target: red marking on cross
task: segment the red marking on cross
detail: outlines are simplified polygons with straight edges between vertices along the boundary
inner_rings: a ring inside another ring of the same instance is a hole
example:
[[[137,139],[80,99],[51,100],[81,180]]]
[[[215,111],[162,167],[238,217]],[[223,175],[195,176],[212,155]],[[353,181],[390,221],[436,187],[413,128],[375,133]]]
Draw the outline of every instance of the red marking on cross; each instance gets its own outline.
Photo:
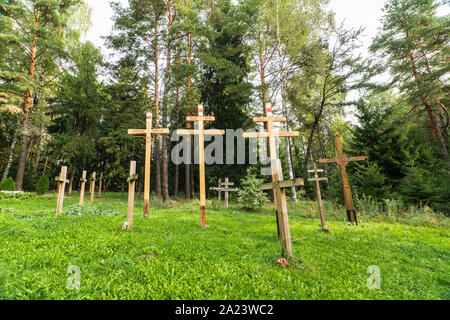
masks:
[[[266,107],[266,113],[268,116],[272,116],[272,108],[270,107]]]
[[[152,120],[152,114],[151,113],[147,113],[146,119],[148,120],[146,121]]]

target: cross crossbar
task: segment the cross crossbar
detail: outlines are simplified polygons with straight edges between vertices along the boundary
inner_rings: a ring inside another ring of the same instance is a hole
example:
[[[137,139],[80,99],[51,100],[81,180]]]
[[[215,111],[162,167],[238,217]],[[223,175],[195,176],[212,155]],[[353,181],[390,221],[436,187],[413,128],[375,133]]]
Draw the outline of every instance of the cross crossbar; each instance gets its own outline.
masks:
[[[289,188],[293,186],[304,186],[304,181],[301,177],[296,179],[290,180],[286,180],[268,183],[261,184],[259,187],[260,190],[267,190],[285,188]]]

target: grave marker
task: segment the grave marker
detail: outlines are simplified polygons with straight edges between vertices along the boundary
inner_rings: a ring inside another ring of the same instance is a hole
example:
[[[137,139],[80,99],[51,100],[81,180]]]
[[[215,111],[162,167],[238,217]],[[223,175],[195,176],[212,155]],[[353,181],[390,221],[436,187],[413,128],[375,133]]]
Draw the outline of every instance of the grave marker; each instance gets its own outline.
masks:
[[[138,178],[138,176],[136,173],[136,161],[131,161],[130,166],[129,176],[127,182],[128,180],[129,185],[128,194],[128,204],[127,219],[127,223],[126,225],[129,230],[133,225],[134,205],[135,185]]]
[[[169,134],[169,128],[159,129],[152,129],[152,113],[146,113],[146,129],[129,129],[128,132],[129,135],[146,135],[145,163],[144,180],[144,217],[148,217],[149,213],[149,208],[150,186],[150,164],[151,158],[152,138],[152,134]]]
[[[332,159],[320,159],[318,163],[335,163],[339,165],[341,173],[343,185],[344,194],[345,202],[347,213],[348,220],[353,224],[358,225],[356,213],[354,206],[351,190],[348,180],[346,169],[346,165],[350,162],[357,161],[363,161],[368,159],[364,156],[352,157],[347,157],[343,152],[341,141],[339,136],[337,134],[336,138],[337,156]]]
[[[314,170],[308,170],[309,173],[314,173],[314,178],[309,178],[308,181],[311,182],[315,182],[316,187],[316,191],[318,203],[321,222],[322,227],[322,231],[327,232],[329,232],[329,228],[326,225],[325,221],[324,212],[321,194],[320,186],[320,182],[323,181],[328,181],[328,178],[319,178],[318,173],[321,172],[325,172],[322,170],[318,170],[317,167],[316,162],[313,161],[312,155],[311,154],[311,158],[313,165]]]
[[[67,167],[63,166],[61,169],[60,175],[54,179],[58,182],[58,193],[57,204],[56,215],[61,215],[63,207],[64,196],[65,188],[66,183],[69,183],[69,180],[66,179],[67,173]]]
[[[94,201],[95,189],[96,176],[96,172],[93,172],[90,178],[90,201],[92,202]]]
[[[203,115],[203,105],[199,105],[198,110],[198,116],[189,116],[186,118],[188,122],[198,122],[198,129],[191,130],[187,129],[180,129],[176,131],[178,135],[198,135],[199,139],[199,171],[200,193],[200,202],[201,224],[204,227],[208,227],[206,224],[206,202],[205,179],[205,171],[204,148],[204,135],[224,135],[226,131],[222,130],[204,130],[204,122],[210,122],[215,121],[215,117]]]
[[[80,198],[79,205],[83,207],[84,201],[85,185],[87,181],[86,176],[87,178],[87,172],[85,169],[82,174],[82,178],[80,179],[81,183],[80,194]]]
[[[292,247],[289,226],[287,207],[287,201],[284,188],[294,185],[303,185],[303,179],[298,179],[283,181],[283,176],[281,170],[281,163],[277,157],[275,137],[295,137],[300,134],[297,132],[275,132],[273,122],[285,122],[287,118],[281,117],[273,117],[271,105],[267,105],[266,110],[266,117],[257,117],[252,120],[255,122],[267,122],[267,132],[248,133],[244,133],[244,138],[269,138],[269,144],[272,178],[272,183],[268,184],[263,184],[260,188],[274,189],[274,196],[277,215],[277,219],[279,222],[279,231],[283,257],[292,257]]]
[[[220,197],[221,192],[224,192],[225,196],[225,208],[228,208],[229,206],[229,201],[228,193],[238,191],[238,189],[236,188],[229,188],[229,187],[234,185],[234,183],[233,182],[229,182],[229,178],[226,178],[224,183],[221,183],[221,179],[219,179],[219,187],[215,187],[209,189],[211,190],[214,190],[219,192],[219,203],[221,200],[221,195]]]
[[[102,192],[103,177],[103,173],[100,173],[99,182],[98,197],[99,198],[101,198]]]

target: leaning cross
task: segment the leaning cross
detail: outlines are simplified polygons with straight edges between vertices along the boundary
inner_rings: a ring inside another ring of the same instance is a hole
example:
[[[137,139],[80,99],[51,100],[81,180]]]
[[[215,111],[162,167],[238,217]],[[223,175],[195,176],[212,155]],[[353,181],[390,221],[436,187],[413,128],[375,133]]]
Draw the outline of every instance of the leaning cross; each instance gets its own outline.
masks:
[[[277,157],[276,143],[275,138],[278,137],[294,137],[299,136],[299,132],[274,132],[274,122],[286,122],[286,117],[273,117],[271,108],[268,104],[266,108],[266,117],[258,117],[253,119],[254,122],[267,122],[267,132],[247,133],[242,134],[244,138],[269,138],[269,144],[272,178],[272,183],[270,185],[264,185],[261,187],[267,187],[274,190],[275,200],[275,204],[277,212],[277,219],[279,222],[279,230],[283,257],[292,257],[292,247],[289,227],[286,196],[284,188],[287,183],[289,187],[293,185],[303,185],[303,180],[299,179],[291,180],[283,182],[283,178],[281,170],[281,166]]]
[[[209,116],[203,116],[203,105],[199,105],[198,110],[198,116],[189,116],[186,118],[188,122],[198,122],[198,128],[194,130],[179,129],[175,132],[179,135],[199,135],[199,169],[200,191],[200,201],[201,223],[202,227],[208,227],[206,224],[206,203],[205,180],[205,170],[204,147],[204,135],[224,135],[226,131],[222,130],[204,130],[204,122],[210,122],[215,121],[215,117]]]
[[[339,136],[336,136],[336,145],[338,154],[335,158],[331,159],[320,159],[318,163],[337,163],[340,167],[342,178],[344,194],[345,203],[347,212],[348,220],[353,224],[358,224],[357,219],[356,212],[354,208],[353,200],[350,186],[348,180],[346,169],[346,165],[350,162],[367,160],[367,157],[363,156],[353,157],[347,157],[343,152],[341,141]]]
[[[318,203],[321,222],[322,227],[322,231],[327,232],[329,232],[329,228],[326,226],[324,214],[324,210],[323,206],[322,201],[320,186],[320,182],[323,181],[328,181],[328,178],[324,177],[323,178],[319,178],[318,173],[320,172],[324,172],[323,168],[319,170],[317,168],[316,162],[312,161],[314,170],[308,170],[309,173],[314,173],[314,178],[309,178],[308,181],[311,182],[315,182],[316,187],[316,191]],[[313,160],[312,155],[311,156],[311,160]]]
[[[152,113],[146,113],[146,129],[129,129],[128,132],[129,135],[139,135],[146,134],[145,166],[144,179],[144,217],[148,217],[149,213],[149,207],[150,185],[150,165],[151,157],[152,139],[152,134],[169,134],[169,128],[159,129],[152,129]]]
[[[64,166],[61,169],[61,171],[59,176],[55,178],[58,184],[58,193],[57,204],[56,215],[61,215],[63,207],[64,196],[65,188],[65,184],[70,182],[66,179],[67,173],[67,168],[68,167]]]
[[[93,172],[90,178],[90,201],[92,202],[94,201],[95,189],[96,176],[96,172]]]
[[[79,205],[83,207],[84,201],[85,185],[87,181],[86,176],[87,178],[87,171],[84,170],[82,174],[82,178],[80,179],[81,183],[80,194],[80,198]]]

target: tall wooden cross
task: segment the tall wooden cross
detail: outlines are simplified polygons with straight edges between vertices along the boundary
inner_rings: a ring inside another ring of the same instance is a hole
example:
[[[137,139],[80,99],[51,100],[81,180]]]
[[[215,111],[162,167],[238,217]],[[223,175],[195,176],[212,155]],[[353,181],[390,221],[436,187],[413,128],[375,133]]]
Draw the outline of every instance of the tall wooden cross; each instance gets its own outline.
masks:
[[[204,122],[210,122],[215,121],[215,117],[211,116],[203,116],[203,105],[199,105],[198,110],[198,116],[189,116],[186,118],[188,122],[198,122],[198,128],[193,130],[184,129],[180,129],[176,131],[178,135],[198,135],[199,139],[199,146],[198,150],[199,154],[199,165],[200,199],[201,226],[205,227],[209,227],[206,224],[206,202],[205,179],[205,170],[204,147],[204,135],[224,135],[226,131],[222,130],[204,130]]]
[[[145,162],[144,181],[144,217],[148,217],[149,213],[149,208],[150,186],[150,164],[151,158],[152,138],[152,134],[169,134],[169,128],[157,129],[152,129],[152,113],[146,113],[146,129],[129,129],[128,132],[129,135],[141,135],[145,134],[146,138]]]
[[[344,196],[347,213],[348,219],[352,224],[358,224],[351,191],[346,170],[346,165],[350,162],[367,160],[367,157],[363,156],[353,157],[347,157],[343,152],[341,141],[339,136],[337,134],[336,139],[337,156],[332,159],[320,159],[318,163],[337,163],[340,167],[343,185]]]
[[[86,176],[87,178],[87,172],[85,169],[82,174],[82,178],[80,179],[81,183],[80,194],[80,198],[79,205],[83,207],[84,201],[85,185],[87,181]]]
[[[96,174],[96,172],[93,172],[90,178],[90,201],[92,202],[94,201],[95,191]]]
[[[329,228],[327,227],[325,222],[324,211],[321,194],[320,186],[320,182],[323,181],[328,181],[328,178],[324,177],[323,178],[319,178],[318,173],[320,172],[324,172],[324,170],[320,169],[319,171],[317,168],[316,162],[313,161],[312,155],[311,154],[311,159],[313,163],[313,166],[314,170],[308,170],[309,173],[314,173],[314,178],[309,178],[308,181],[311,182],[315,182],[316,187],[316,191],[318,203],[321,222],[322,227],[322,231],[327,232],[329,232]]]
[[[61,169],[60,175],[54,179],[58,182],[58,193],[57,204],[56,215],[61,215],[63,207],[65,188],[66,183],[69,183],[69,180],[66,179],[67,173],[67,166],[63,166]]]
[[[274,190],[275,200],[275,204],[277,212],[277,220],[279,223],[279,229],[282,251],[282,255],[285,257],[292,257],[292,247],[289,227],[286,196],[284,188],[281,184],[283,180],[280,163],[277,157],[276,141],[275,137],[294,137],[299,136],[299,132],[274,132],[274,122],[286,122],[286,117],[273,117],[271,105],[267,105],[266,110],[266,117],[257,117],[252,120],[255,122],[267,122],[267,132],[248,133],[244,133],[244,138],[268,138],[271,164],[272,184],[270,184],[270,188]],[[290,185],[304,183],[300,178],[292,181],[285,181]]]

